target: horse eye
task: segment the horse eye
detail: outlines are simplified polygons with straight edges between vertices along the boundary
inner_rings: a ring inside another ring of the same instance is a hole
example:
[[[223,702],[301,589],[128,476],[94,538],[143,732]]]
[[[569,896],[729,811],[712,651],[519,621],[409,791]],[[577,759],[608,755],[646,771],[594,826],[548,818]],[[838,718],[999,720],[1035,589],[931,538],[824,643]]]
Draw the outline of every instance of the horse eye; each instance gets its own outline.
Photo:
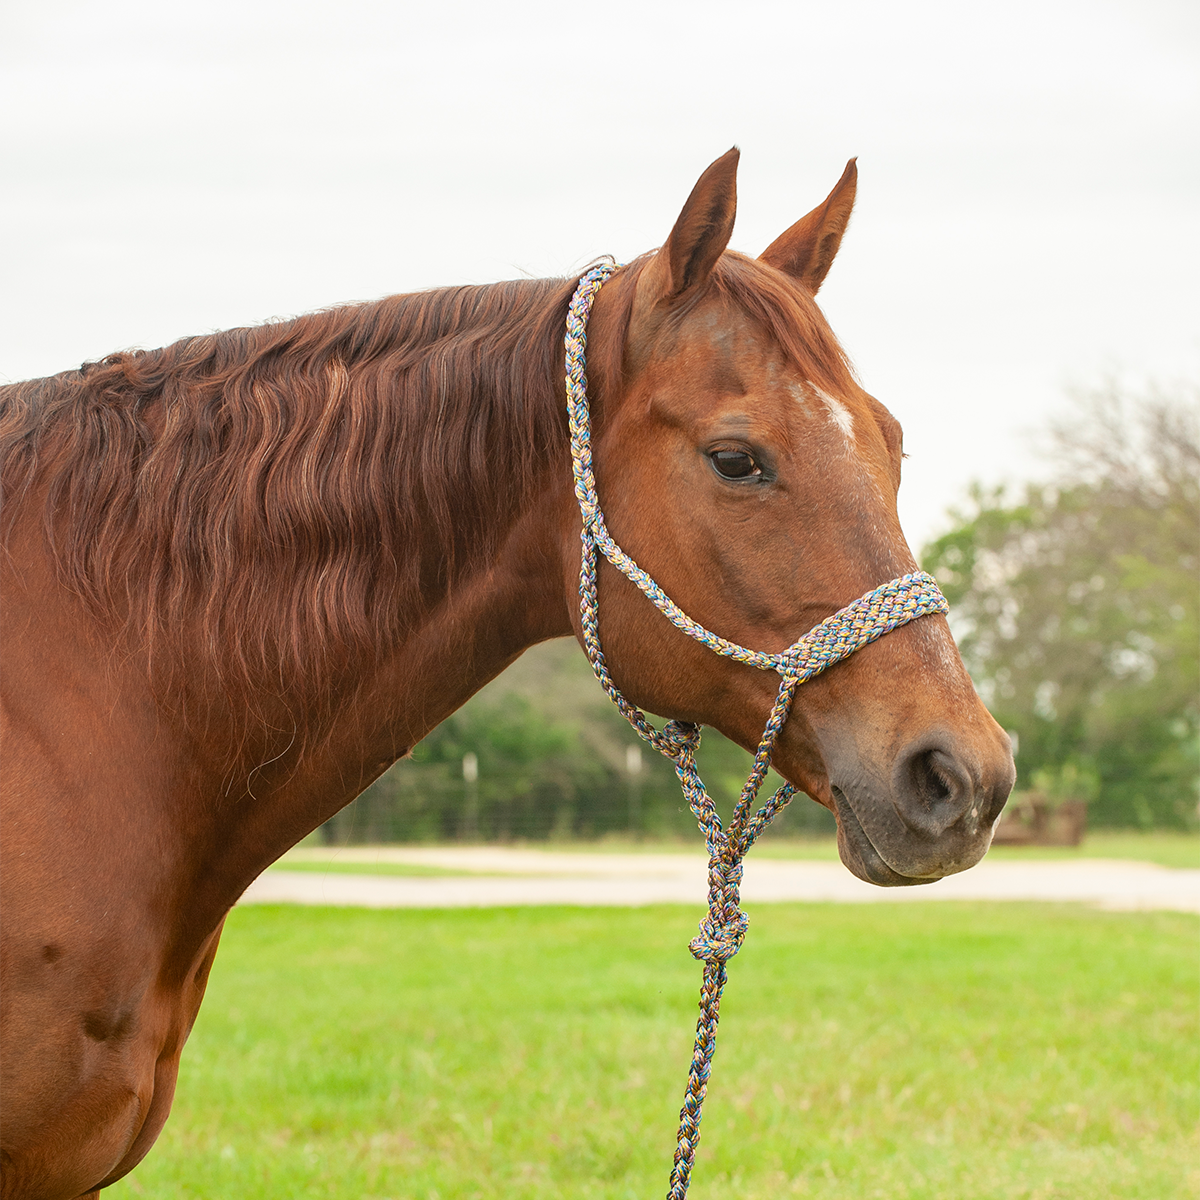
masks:
[[[745,479],[761,475],[761,469],[753,457],[747,452],[736,450],[717,450],[710,453],[710,458],[718,474],[723,478],[733,480]]]

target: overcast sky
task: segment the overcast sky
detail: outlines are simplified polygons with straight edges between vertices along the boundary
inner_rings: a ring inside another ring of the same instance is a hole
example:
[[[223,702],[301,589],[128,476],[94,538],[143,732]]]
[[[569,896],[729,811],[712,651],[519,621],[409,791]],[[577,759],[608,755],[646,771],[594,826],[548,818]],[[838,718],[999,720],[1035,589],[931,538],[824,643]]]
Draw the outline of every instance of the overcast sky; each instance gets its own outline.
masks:
[[[0,381],[48,374],[114,350],[409,289],[574,271],[602,252],[625,259],[662,242],[699,171],[734,142],[743,148],[735,247],[755,254],[827,193],[851,155],[860,157],[859,208],[820,300],[868,387],[903,421],[908,454],[901,512],[914,545],[937,531],[968,480],[1036,475],[1026,435],[1062,406],[1064,388],[1122,370],[1130,379],[1200,377],[1200,10],[1194,0],[1052,0],[776,3],[765,2],[438,3],[306,0],[0,0]]]

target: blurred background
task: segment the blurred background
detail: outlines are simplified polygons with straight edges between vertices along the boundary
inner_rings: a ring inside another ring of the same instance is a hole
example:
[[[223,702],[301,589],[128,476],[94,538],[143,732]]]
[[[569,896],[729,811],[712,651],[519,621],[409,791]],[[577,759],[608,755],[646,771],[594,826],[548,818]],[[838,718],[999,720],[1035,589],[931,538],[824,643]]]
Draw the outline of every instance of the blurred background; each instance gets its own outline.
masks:
[[[859,156],[859,208],[820,300],[864,382],[903,422],[908,459],[900,509],[910,541],[955,603],[955,627],[978,687],[1017,743],[1023,838],[1063,804],[1082,806],[1092,827],[1197,828],[1200,515],[1195,281],[1200,275],[1200,9],[1184,0],[1020,0],[1006,5],[769,3],[423,4],[43,0],[0,7],[0,380],[46,375],[120,349],[428,286],[573,272],[601,253],[625,259],[660,243],[703,166],[736,142],[743,149],[736,248],[755,254],[828,192],[849,156]],[[668,764],[640,751],[571,643],[534,649],[322,830],[329,841],[682,837],[692,826]],[[708,734],[701,766],[726,804],[741,783],[747,756]],[[828,835],[833,819],[801,800],[780,821],[781,834]]]

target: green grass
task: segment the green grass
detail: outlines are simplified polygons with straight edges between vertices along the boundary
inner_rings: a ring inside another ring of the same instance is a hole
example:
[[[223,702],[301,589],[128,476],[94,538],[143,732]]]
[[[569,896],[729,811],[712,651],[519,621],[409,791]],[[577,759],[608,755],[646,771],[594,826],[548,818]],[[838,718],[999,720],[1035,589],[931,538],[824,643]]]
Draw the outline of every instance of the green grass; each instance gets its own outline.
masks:
[[[419,863],[346,861],[334,859],[328,861],[299,858],[286,855],[273,866],[290,871],[329,874],[347,873],[352,874],[389,875],[411,877],[461,877],[465,872]],[[472,875],[483,874],[471,871]]]
[[[189,1197],[447,1200],[639,1200],[664,1194],[694,1020],[699,967],[684,950],[699,914],[690,908],[367,911],[256,906],[234,910],[184,1063],[173,1116],[157,1147],[131,1178],[105,1192],[106,1200]],[[692,1200],[764,1200],[795,1196],[837,1200],[1172,1200],[1200,1192],[1197,1144],[1198,921],[1188,914],[1112,914],[1072,906],[947,905],[771,905],[751,908],[751,937],[732,965]]]
[[[1141,833],[1119,830],[1102,830],[1087,834],[1081,847],[994,847],[988,854],[998,860],[1097,858],[1125,859],[1150,862],[1173,868],[1200,868],[1200,835],[1170,832]]]
[[[1102,830],[1088,834],[1080,847],[994,847],[987,855],[992,861],[1071,860],[1093,858],[1111,858],[1155,863],[1166,867],[1200,869],[1200,836],[1186,833],[1117,831]],[[634,839],[611,837],[596,841],[542,842],[521,844],[523,849],[543,849],[555,852],[602,853],[703,853],[703,844],[697,833],[695,840]],[[460,875],[466,872],[417,864],[298,860],[287,856],[277,865],[296,870],[405,875]],[[755,857],[792,860],[839,861],[835,839],[767,838],[759,842],[751,852]],[[325,849],[314,842],[305,842],[307,849]]]
[[[1150,862],[1173,868],[1200,868],[1200,835],[1165,831],[1143,833],[1129,830],[1101,830],[1088,833],[1080,847],[995,847],[988,852],[988,858],[996,861],[1065,860],[1084,858],[1110,858]],[[769,836],[758,843],[751,852],[755,856],[768,858],[825,861],[838,861],[836,842],[834,838],[773,838]],[[702,843],[662,842],[633,842],[607,839],[601,843],[573,843],[571,847],[584,851],[601,849],[651,852],[689,849],[702,852]]]

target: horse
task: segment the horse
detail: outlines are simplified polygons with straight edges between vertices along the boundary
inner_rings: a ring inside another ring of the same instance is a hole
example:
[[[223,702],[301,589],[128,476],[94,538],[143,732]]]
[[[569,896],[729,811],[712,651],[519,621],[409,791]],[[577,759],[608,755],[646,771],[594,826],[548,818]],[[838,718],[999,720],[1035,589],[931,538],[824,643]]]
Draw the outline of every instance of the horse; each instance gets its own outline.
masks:
[[[118,353],[70,372],[0,388],[0,478],[3,484],[2,873],[2,1194],[5,1200],[93,1198],[144,1158],[168,1118],[181,1054],[204,994],[226,914],[263,869],[345,804],[532,644],[579,633],[580,513],[574,501],[563,390],[563,323],[576,278],[450,287],[182,340],[161,350]],[[612,533],[687,614],[737,643],[774,653],[872,587],[917,568],[896,516],[903,446],[900,424],[859,382],[814,299],[850,221],[858,176],[853,159],[827,198],[753,259],[728,249],[736,208],[736,147],[701,174],[662,247],[615,271],[594,302],[588,346],[595,476]],[[1014,780],[1010,743],[977,696],[942,615],[908,623],[802,687],[775,746],[775,768],[837,818],[839,855],[852,873],[881,886],[924,884],[979,861]],[[615,684],[642,709],[714,728],[752,750],[776,693],[766,673],[711,653],[667,621],[607,562],[600,569],[604,650]]]

